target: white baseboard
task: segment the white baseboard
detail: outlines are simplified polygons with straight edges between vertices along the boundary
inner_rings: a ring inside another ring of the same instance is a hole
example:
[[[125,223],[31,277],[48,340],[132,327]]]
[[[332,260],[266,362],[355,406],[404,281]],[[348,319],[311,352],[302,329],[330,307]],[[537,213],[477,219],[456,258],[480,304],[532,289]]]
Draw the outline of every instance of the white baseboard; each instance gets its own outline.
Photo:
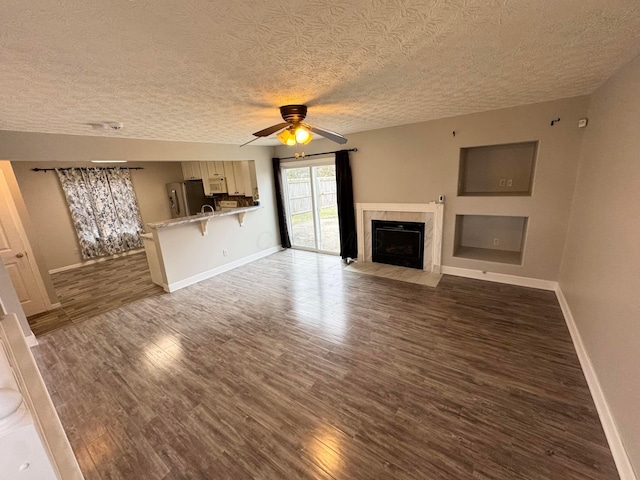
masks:
[[[29,335],[25,336],[25,340],[28,346],[31,348],[38,345],[38,342],[36,336],[32,333]]]
[[[445,274],[489,281],[494,282],[553,291],[557,289],[557,282],[547,280],[490,272],[447,266],[442,265],[441,273]]]
[[[180,289],[218,275],[265,257],[282,250],[282,246],[276,246],[242,258],[221,266],[187,278],[183,280],[169,284],[163,287],[167,292],[171,293]]]
[[[82,267],[84,266],[102,262],[113,259],[135,254],[143,253],[145,252],[144,248],[140,248],[119,254],[114,255],[105,257],[101,257],[96,259],[87,260],[83,262],[69,265],[49,270],[48,273],[53,274],[62,272]]]
[[[575,349],[592,396],[615,463],[621,480],[638,480],[635,474],[631,463],[623,444],[616,425],[595,371],[589,357],[569,306],[559,286],[555,290],[555,291],[574,345]]]

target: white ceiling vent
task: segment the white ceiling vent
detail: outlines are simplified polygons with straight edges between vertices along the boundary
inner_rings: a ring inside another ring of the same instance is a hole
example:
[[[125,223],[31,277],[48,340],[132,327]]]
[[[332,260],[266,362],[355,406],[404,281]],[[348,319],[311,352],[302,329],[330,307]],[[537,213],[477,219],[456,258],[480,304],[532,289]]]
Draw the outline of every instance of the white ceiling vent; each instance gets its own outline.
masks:
[[[123,129],[123,123],[119,122],[107,121],[109,122],[93,122],[87,123],[95,130],[115,130],[117,131]]]

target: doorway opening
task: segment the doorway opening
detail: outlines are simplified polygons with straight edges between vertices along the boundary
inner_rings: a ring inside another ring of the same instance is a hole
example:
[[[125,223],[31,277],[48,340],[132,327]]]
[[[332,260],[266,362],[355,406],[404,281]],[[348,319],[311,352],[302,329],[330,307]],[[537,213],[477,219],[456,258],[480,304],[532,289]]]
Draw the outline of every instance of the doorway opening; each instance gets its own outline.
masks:
[[[291,233],[291,242],[293,248],[338,255],[340,250],[337,205],[337,194],[335,164],[332,159],[316,159],[318,160],[289,162],[281,166],[282,172],[288,226]]]

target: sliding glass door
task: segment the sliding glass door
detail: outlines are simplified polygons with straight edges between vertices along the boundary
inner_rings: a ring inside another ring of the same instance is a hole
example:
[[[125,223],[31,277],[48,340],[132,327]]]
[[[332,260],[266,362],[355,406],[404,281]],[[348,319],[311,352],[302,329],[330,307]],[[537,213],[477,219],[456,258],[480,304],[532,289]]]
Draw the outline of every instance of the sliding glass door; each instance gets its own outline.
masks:
[[[318,161],[299,161],[282,165],[284,191],[288,223],[291,234],[292,247],[326,253],[339,253],[339,235],[336,192],[335,165],[333,161],[325,160]]]

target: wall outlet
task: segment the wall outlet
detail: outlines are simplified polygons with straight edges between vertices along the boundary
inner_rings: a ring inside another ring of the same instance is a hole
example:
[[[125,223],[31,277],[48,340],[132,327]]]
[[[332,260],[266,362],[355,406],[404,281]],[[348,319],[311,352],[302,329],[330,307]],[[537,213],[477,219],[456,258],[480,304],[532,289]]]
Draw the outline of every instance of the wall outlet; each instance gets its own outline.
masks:
[[[513,186],[513,181],[512,179],[508,179],[507,182],[507,186],[509,187]]]
[[[503,178],[499,180],[499,186],[500,186],[504,187],[506,183],[506,180]]]
[[[499,238],[493,238],[493,245],[495,246],[499,246],[500,242]]]
[[[223,250],[223,256],[226,256],[224,257],[228,256],[228,250],[224,249]]]

